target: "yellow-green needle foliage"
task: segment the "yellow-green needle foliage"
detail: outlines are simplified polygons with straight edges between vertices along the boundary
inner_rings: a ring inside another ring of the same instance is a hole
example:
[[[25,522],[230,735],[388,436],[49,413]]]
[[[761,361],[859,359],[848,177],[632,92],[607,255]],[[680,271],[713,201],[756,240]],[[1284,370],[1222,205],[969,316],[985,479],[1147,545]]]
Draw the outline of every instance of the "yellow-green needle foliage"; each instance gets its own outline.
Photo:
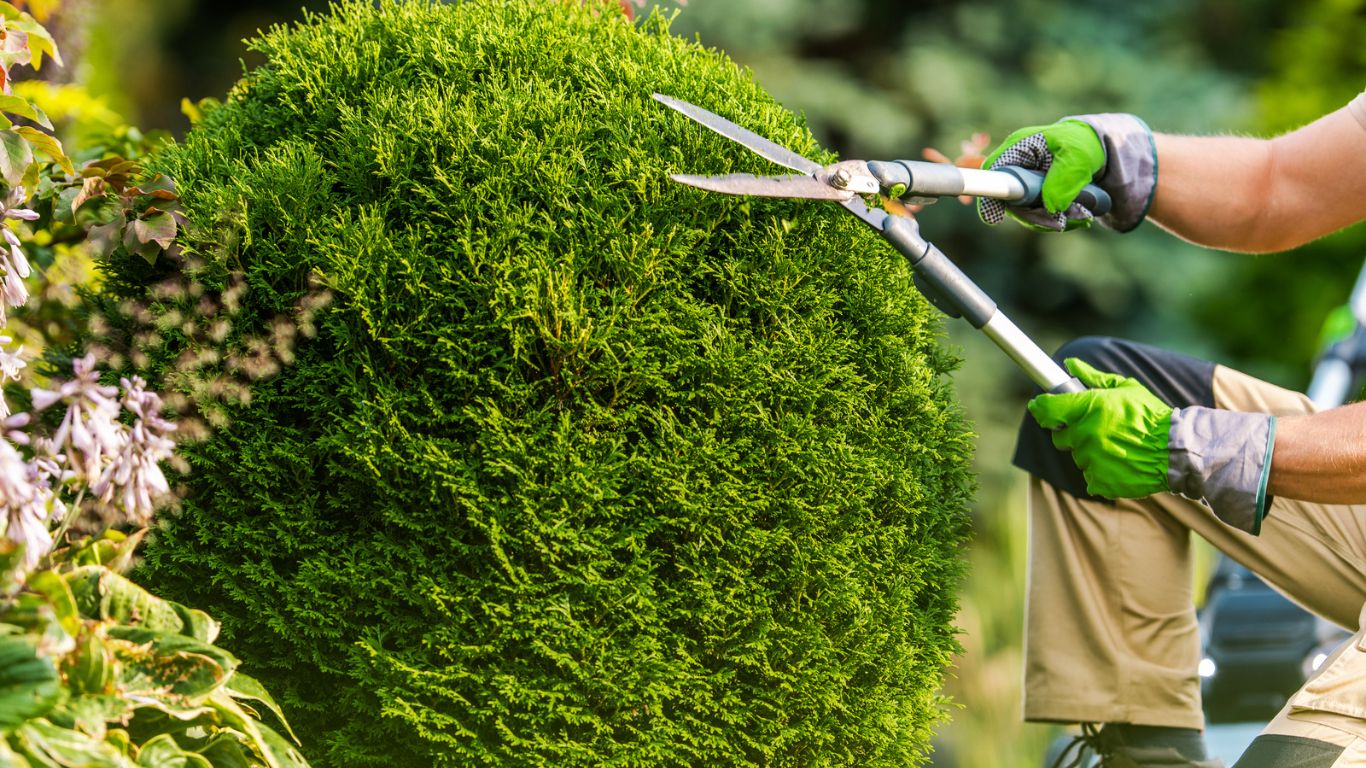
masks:
[[[614,2],[350,2],[253,44],[266,59],[179,144],[147,163],[176,180],[187,220],[178,241],[185,254],[154,262],[118,251],[111,258],[108,303],[138,298],[171,312],[155,288],[188,267],[209,290],[246,276],[225,348],[261,336],[320,279],[333,294],[278,375],[258,381],[208,440],[191,447],[190,495],[148,548],[139,577],[172,599],[186,598],[222,620],[227,641],[276,696],[316,764],[331,766],[526,766],[909,765],[921,760],[942,705],[936,691],[955,644],[952,626],[968,500],[970,438],[942,375],[953,364],[901,258],[835,205],[715,196],[671,182],[669,173],[775,172],[767,163],[651,100],[655,90],[693,101],[815,158],[826,158],[803,126],[722,55],[668,34],[664,21],[628,22]],[[161,381],[187,350],[168,322],[142,371]]]

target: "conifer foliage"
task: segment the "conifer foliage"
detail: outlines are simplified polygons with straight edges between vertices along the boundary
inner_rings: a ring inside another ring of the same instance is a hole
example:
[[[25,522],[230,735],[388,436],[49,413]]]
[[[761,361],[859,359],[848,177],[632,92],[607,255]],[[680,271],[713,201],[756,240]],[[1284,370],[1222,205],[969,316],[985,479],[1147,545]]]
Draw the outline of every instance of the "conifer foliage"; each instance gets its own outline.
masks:
[[[182,335],[171,322],[144,349],[142,373],[162,383],[189,346],[261,337],[321,280],[334,297],[279,375],[257,382],[207,440],[189,447],[192,492],[147,548],[139,577],[170,598],[191,600],[222,619],[225,636],[276,696],[314,759],[329,766],[908,765],[922,759],[943,706],[936,691],[955,644],[952,625],[968,494],[970,439],[943,377],[954,361],[937,347],[937,324],[899,257],[834,205],[715,196],[672,183],[669,172],[777,172],[761,160],[650,100],[656,90],[706,106],[814,158],[828,160],[802,125],[721,54],[670,36],[660,17],[632,23],[614,2],[350,2],[253,43],[267,59],[148,168],[177,179],[185,217],[179,258],[112,254],[105,306],[138,299],[177,318],[182,311],[155,290],[186,267],[212,292],[240,273],[248,286],[230,328],[212,338]]]

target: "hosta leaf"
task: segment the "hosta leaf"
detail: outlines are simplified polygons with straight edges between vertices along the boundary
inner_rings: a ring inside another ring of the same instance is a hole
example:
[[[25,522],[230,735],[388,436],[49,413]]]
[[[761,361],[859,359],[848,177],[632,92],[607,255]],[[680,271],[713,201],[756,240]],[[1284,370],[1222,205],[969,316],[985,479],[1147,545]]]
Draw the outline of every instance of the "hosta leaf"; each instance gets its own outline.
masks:
[[[138,754],[137,765],[143,768],[213,768],[212,764],[200,754],[183,750],[170,734],[160,734],[147,741],[141,748]]]
[[[29,758],[30,762],[44,766],[58,766],[62,768],[134,768],[135,764],[130,761],[112,745],[75,730],[58,726],[40,718],[26,723],[16,731],[14,741],[19,752]]]
[[[184,635],[156,631],[148,629],[116,626],[109,629],[110,636],[126,642],[116,652],[122,664],[121,683],[127,690],[168,690],[177,695],[197,700],[212,693],[224,684],[238,664],[235,657],[219,648]]]
[[[249,757],[250,753],[249,748],[244,745],[248,737],[238,731],[224,729],[198,750],[215,768],[253,768],[260,763]]]
[[[32,768],[32,764],[23,756],[13,751],[4,739],[0,739],[0,765],[6,766],[6,768]],[[235,763],[232,768],[238,768]]]
[[[264,687],[255,679],[239,672],[234,674],[228,682],[225,689],[234,699],[259,702],[269,709],[276,717],[296,743],[300,743],[298,738],[291,729],[282,711]]]
[[[52,661],[39,655],[33,642],[23,635],[0,635],[0,734],[12,732],[28,720],[46,715],[60,700],[62,695],[60,676]]]
[[[182,622],[181,634],[185,634],[202,642],[212,644],[217,638],[220,628],[219,623],[203,611],[191,608],[175,603],[169,603],[177,613]]]
[[[72,571],[66,578],[82,615],[92,619],[109,619],[124,625],[144,627],[157,631],[178,632],[183,628],[183,622],[174,607],[121,575],[103,566],[83,566]]]
[[[267,763],[275,768],[309,768],[309,764],[299,750],[271,728],[263,724],[258,725],[266,752]]]
[[[46,570],[29,575],[25,587],[44,596],[53,610],[57,621],[66,632],[74,637],[79,634],[81,629],[80,618],[74,597],[65,580],[54,571]]]
[[[62,670],[71,690],[76,693],[104,694],[112,692],[116,676],[116,664],[113,652],[97,633],[88,632],[78,639],[76,649],[66,657]]]
[[[50,556],[53,562],[71,563],[75,565],[102,565],[117,573],[123,573],[130,564],[133,553],[147,533],[147,528],[128,534],[113,530],[106,531],[97,539],[84,538],[69,547],[56,550]],[[74,195],[79,191],[69,187],[63,194]]]
[[[245,737],[245,745],[270,768],[308,768],[308,764],[301,754],[281,736],[268,727],[253,718],[224,691],[219,691],[209,700],[208,704],[218,710],[224,724],[229,727],[241,732]]]
[[[117,694],[103,695],[86,694],[73,697],[64,702],[49,713],[47,719],[56,724],[78,730],[98,739],[106,739],[108,724],[125,721],[135,711],[135,702]]]
[[[21,568],[24,563],[22,548],[16,543],[6,538],[0,540],[0,594],[11,594],[18,590],[21,579]]]

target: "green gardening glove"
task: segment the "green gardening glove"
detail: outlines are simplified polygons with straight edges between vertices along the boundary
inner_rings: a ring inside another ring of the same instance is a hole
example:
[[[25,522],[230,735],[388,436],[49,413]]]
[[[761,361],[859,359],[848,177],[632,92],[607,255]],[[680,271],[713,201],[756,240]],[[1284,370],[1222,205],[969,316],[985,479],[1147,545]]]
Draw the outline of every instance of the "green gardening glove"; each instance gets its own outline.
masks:
[[[1052,441],[1059,450],[1069,451],[1086,479],[1088,493],[1108,498],[1140,498],[1168,490],[1169,436],[1173,408],[1162,402],[1135,379],[1097,370],[1079,359],[1070,358],[1065,361],[1066,368],[1089,388],[1086,392],[1039,395],[1028,403],[1028,410],[1041,426],[1052,431]]]
[[[1090,212],[1073,203],[1079,192],[1106,166],[1106,151],[1095,129],[1079,119],[1066,119],[1051,125],[1026,127],[1014,132],[983,161],[983,167],[990,169],[1011,165],[1045,172],[1041,195],[1044,210],[1007,207],[996,199],[978,198],[979,215],[987,224],[997,224],[1007,215],[1028,227],[1040,231],[1062,231],[1090,226]]]

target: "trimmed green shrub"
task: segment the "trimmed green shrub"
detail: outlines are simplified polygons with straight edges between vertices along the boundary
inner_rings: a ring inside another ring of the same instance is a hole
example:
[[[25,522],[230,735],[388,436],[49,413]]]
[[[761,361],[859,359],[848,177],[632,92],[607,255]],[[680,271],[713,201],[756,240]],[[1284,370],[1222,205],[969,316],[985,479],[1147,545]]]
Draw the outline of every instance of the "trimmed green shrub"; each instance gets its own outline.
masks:
[[[904,765],[922,760],[943,705],[936,690],[955,645],[952,626],[968,495],[970,438],[943,376],[954,362],[937,345],[937,324],[899,257],[834,205],[711,196],[669,181],[669,172],[774,172],[761,160],[651,101],[657,90],[709,107],[815,158],[827,158],[803,127],[721,54],[670,36],[659,17],[634,26],[612,4],[570,2],[350,3],[254,42],[267,61],[148,167],[177,179],[186,217],[179,260],[114,253],[103,300],[108,311],[132,297],[148,301],[161,335],[138,340],[145,375],[188,392],[247,363],[226,353],[217,370],[194,347],[253,348],[308,289],[313,272],[336,296],[291,365],[229,409],[230,423],[190,450],[192,494],[147,549],[138,577],[173,599],[190,599],[222,619],[225,637],[278,698],[314,759],[326,765]],[[187,331],[186,312],[214,310],[220,290],[241,307],[217,342]],[[188,269],[209,293],[162,290]]]

